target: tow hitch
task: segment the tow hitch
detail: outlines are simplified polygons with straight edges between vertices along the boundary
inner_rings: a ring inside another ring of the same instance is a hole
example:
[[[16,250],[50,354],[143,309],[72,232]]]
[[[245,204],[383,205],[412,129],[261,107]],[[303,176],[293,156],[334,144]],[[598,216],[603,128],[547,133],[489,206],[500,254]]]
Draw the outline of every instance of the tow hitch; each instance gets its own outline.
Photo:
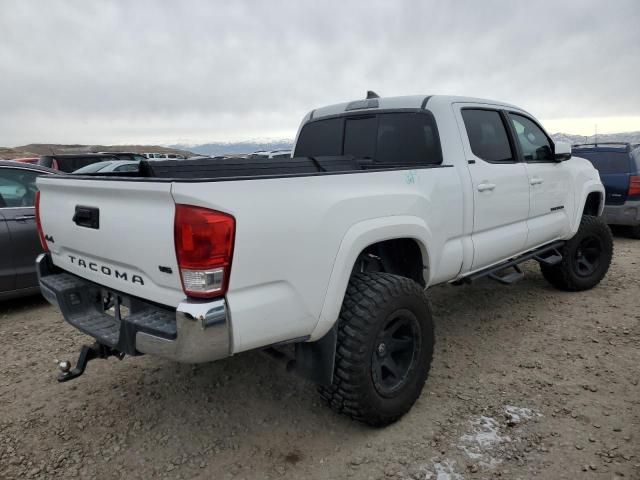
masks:
[[[114,356],[120,360],[124,358],[125,354],[114,349],[97,342],[90,346],[85,345],[82,348],[75,367],[72,370],[70,361],[57,361],[60,372],[57,378],[58,382],[65,382],[81,376],[84,372],[89,361],[96,359],[106,359],[112,356]]]

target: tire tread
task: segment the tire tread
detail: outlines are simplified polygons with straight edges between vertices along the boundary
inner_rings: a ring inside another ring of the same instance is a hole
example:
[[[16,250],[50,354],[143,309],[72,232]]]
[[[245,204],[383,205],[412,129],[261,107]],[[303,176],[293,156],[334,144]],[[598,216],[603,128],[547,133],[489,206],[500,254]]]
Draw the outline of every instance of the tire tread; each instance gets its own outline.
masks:
[[[372,410],[365,397],[365,377],[369,369],[366,344],[368,331],[376,326],[375,322],[377,313],[385,304],[402,295],[417,296],[421,298],[427,311],[430,312],[430,306],[421,286],[409,278],[379,272],[377,273],[355,273],[350,280],[341,311],[338,326],[338,337],[336,349],[334,379],[332,385],[319,387],[320,395],[334,411],[347,415],[356,420],[376,427],[387,425],[394,422],[410,409],[419,396],[421,388],[401,412],[394,415],[385,415]],[[422,328],[427,328],[429,337],[433,340],[433,324],[430,317],[422,322]],[[431,363],[433,351],[432,344],[428,350],[428,364]]]

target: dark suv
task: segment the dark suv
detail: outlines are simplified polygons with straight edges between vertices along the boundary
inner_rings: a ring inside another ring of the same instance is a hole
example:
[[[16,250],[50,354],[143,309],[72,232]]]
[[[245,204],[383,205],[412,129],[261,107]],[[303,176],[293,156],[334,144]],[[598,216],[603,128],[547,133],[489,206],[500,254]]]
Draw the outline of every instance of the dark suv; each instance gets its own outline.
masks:
[[[612,225],[618,225],[629,226],[633,237],[640,239],[640,145],[634,145],[627,143],[602,143],[598,144],[582,144],[573,146],[573,155],[589,160],[599,172],[606,191],[606,197],[604,213],[605,220]]]

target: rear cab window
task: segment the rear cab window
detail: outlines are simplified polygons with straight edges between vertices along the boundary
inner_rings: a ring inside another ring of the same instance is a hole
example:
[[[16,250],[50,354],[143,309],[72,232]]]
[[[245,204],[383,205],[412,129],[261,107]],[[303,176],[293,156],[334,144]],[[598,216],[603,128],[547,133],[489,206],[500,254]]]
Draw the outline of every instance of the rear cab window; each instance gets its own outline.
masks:
[[[314,157],[351,155],[358,159],[370,159],[380,167],[390,167],[438,165],[442,163],[442,153],[435,120],[429,112],[383,112],[368,114],[357,114],[313,121],[306,124],[301,130],[293,157]]]
[[[298,139],[294,156],[304,157],[327,156],[335,156],[342,155],[343,135],[343,130],[344,118],[334,118],[332,119],[320,120],[308,123],[303,127]]]

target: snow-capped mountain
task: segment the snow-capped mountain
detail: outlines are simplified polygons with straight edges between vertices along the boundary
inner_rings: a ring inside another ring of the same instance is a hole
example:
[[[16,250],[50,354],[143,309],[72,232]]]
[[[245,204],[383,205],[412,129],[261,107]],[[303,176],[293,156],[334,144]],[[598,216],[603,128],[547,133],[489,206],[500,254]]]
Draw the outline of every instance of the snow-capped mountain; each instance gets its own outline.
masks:
[[[596,139],[596,135],[585,136],[562,133],[555,133],[550,136],[556,141],[568,142],[572,144],[596,143],[617,142],[626,142],[634,144],[640,144],[640,131],[631,132],[608,134],[598,134]]]
[[[290,149],[293,143],[293,139],[278,139],[276,140],[250,140],[239,142],[215,142],[203,144],[191,145],[170,145],[171,148],[182,149],[203,155],[209,155],[211,156],[229,154],[245,154],[257,151],[286,149]]]

